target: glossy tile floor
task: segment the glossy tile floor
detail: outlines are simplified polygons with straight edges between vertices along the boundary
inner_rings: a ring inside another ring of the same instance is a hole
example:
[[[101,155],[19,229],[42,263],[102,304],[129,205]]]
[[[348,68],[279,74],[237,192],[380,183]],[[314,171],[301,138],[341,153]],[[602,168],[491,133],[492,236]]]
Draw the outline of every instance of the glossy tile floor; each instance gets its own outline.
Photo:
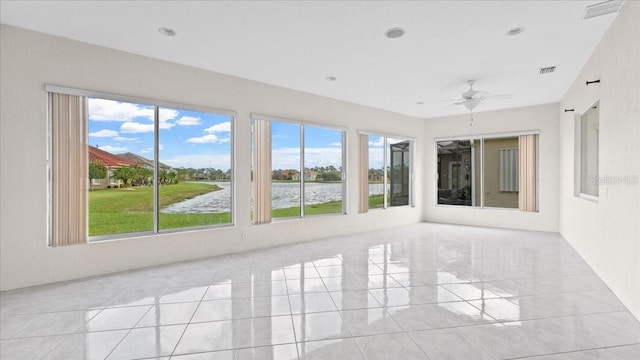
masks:
[[[430,224],[416,225],[182,263],[1,293],[1,359],[267,359],[512,359],[640,359],[640,325],[577,253],[557,234]]]

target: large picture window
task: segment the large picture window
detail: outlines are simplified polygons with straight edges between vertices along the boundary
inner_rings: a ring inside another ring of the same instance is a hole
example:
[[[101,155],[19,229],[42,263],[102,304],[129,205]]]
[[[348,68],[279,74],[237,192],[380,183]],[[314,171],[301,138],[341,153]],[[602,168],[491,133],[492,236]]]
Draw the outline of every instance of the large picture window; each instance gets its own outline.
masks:
[[[411,180],[412,168],[411,160],[412,152],[412,141],[407,139],[400,139],[374,134],[361,133],[359,137],[360,145],[360,199],[359,212],[366,212],[370,209],[381,209],[396,206],[410,205],[412,186]]]
[[[335,129],[293,121],[255,115],[252,119],[252,218],[254,223],[268,223],[273,218],[281,218],[302,217],[326,214],[345,214],[345,188],[343,166],[345,153],[344,148],[345,130]]]
[[[232,135],[233,113],[182,106],[164,106],[143,100],[132,101],[125,97],[67,89],[53,88],[75,94],[71,95],[50,91],[50,130],[52,187],[51,195],[52,209],[52,245],[61,245],[58,240],[70,232],[77,232],[77,243],[132,234],[156,233],[161,231],[227,224],[232,224]],[[65,111],[60,99],[73,99],[81,113]],[[81,214],[73,220],[65,220],[64,213]],[[64,189],[62,183],[72,178],[77,179]],[[84,200],[70,201],[77,194]]]
[[[519,209],[525,211],[537,211],[537,134],[519,134],[510,136],[490,136],[441,140],[436,141],[437,153],[437,205],[447,205]]]

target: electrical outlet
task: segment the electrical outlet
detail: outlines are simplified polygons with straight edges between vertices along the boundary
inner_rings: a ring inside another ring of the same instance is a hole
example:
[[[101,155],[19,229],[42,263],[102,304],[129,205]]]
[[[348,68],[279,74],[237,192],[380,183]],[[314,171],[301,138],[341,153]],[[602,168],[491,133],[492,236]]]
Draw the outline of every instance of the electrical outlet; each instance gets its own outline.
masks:
[[[242,239],[247,239],[248,237],[248,236],[247,232],[242,232]]]

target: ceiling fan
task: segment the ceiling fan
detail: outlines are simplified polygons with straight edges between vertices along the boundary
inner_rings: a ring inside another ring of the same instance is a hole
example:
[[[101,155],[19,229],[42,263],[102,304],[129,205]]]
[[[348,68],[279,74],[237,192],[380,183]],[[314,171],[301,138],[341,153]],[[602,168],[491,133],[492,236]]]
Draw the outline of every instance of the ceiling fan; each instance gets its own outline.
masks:
[[[442,100],[445,101],[455,101],[452,105],[463,105],[470,111],[472,111],[486,99],[501,98],[510,98],[513,94],[493,95],[489,95],[489,92],[477,90],[473,88],[476,80],[468,80],[467,82],[470,88],[461,95],[461,98],[457,99],[449,100]]]

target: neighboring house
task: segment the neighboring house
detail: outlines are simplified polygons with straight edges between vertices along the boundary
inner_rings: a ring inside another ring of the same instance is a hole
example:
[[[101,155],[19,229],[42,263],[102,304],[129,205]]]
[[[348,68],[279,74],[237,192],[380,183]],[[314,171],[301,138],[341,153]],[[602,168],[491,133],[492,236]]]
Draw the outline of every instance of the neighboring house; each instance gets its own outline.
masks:
[[[317,180],[317,175],[319,174],[315,171],[311,170],[305,170],[304,173],[304,180],[307,181],[313,181]],[[293,174],[291,179],[295,181],[299,181],[300,179],[300,173],[296,171],[296,174]]]
[[[154,169],[154,161],[146,158],[142,156],[129,152],[121,154],[117,154],[116,156],[135,162],[139,166],[144,167],[150,169]],[[165,169],[172,172],[176,172],[177,171],[170,166],[159,161],[159,169]]]
[[[288,169],[286,170],[273,170],[272,173],[272,180],[299,180],[300,178],[299,171],[298,171],[294,169]]]
[[[103,189],[109,186],[119,186],[122,181],[115,178],[113,174],[115,170],[123,166],[135,166],[139,163],[130,160],[89,145],[88,147],[89,157],[89,162],[99,163],[107,167],[107,177],[102,179],[90,179],[92,188],[95,189]]]
[[[380,169],[376,169],[374,170],[369,172],[369,181],[382,182],[384,179],[384,171]]]

